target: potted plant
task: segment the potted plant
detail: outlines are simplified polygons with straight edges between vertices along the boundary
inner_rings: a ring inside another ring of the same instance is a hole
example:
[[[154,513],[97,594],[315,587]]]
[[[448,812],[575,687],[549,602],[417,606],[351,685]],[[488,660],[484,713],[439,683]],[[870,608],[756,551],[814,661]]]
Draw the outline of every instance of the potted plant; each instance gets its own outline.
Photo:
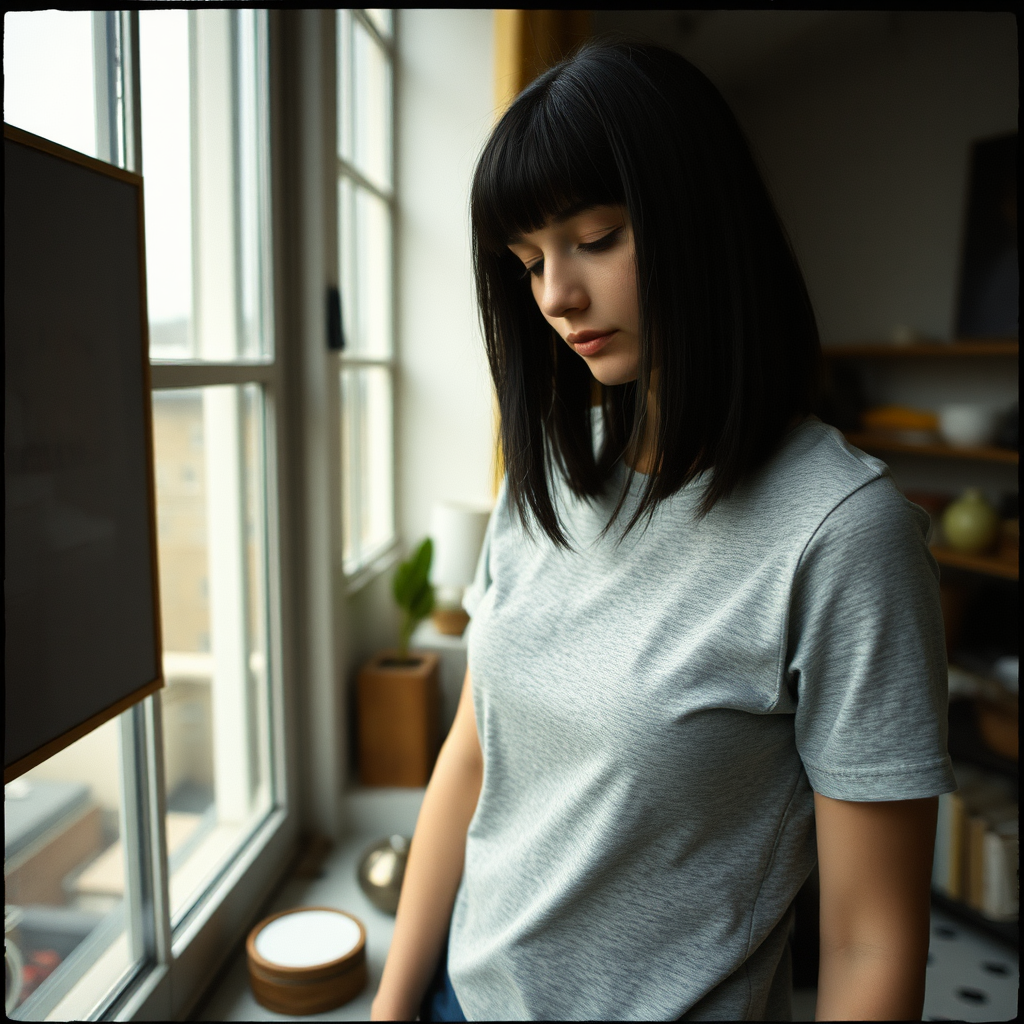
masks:
[[[359,772],[363,786],[426,786],[436,757],[439,726],[439,656],[432,652],[409,651],[409,643],[416,626],[432,612],[434,604],[434,589],[429,580],[433,550],[432,541],[427,537],[409,559],[398,566],[392,581],[392,592],[402,614],[397,649],[383,650],[363,666],[358,676]]]

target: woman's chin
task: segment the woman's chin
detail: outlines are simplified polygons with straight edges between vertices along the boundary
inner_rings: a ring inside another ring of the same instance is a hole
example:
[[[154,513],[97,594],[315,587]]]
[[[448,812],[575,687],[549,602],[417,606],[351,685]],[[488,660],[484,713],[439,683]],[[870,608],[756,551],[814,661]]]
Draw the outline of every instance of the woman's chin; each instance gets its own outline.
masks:
[[[607,361],[603,361],[599,359],[586,360],[595,379],[603,385],[608,386],[620,385],[636,380],[638,376],[637,368],[620,365],[616,366]]]

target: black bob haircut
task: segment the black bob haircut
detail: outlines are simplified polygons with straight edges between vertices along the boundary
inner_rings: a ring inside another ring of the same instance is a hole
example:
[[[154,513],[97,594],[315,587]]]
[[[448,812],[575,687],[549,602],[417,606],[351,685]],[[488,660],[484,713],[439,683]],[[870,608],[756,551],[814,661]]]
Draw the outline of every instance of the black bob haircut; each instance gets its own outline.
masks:
[[[770,457],[794,417],[814,410],[820,385],[821,353],[815,318],[801,273],[750,149],[729,107],[711,82],[683,57],[659,46],[616,39],[592,41],[541,75],[518,96],[492,131],[475,168],[470,201],[476,288],[486,348],[500,411],[500,439],[510,500],[529,531],[529,510],[556,545],[568,547],[548,486],[556,470],[579,498],[600,496],[620,458],[635,466],[648,418],[648,395],[654,367],[658,410],[652,471],[624,535],[663,500],[708,470],[707,482],[695,511],[698,520]],[[566,211],[604,204],[624,204],[634,232],[640,336],[639,376],[636,382],[598,388],[584,360],[569,349],[541,314],[508,242]],[[605,443],[595,452],[591,427],[592,396],[600,393]],[[634,472],[630,471],[609,524],[619,517]]]

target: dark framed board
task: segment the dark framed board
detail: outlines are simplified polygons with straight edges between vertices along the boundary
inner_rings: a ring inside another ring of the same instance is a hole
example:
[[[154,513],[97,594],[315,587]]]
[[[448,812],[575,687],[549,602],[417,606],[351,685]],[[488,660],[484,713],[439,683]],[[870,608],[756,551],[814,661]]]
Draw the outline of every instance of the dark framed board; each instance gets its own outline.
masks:
[[[1018,136],[1014,133],[976,142],[972,146],[957,321],[957,336],[965,338],[1018,337],[1019,274],[1017,228]]]
[[[142,178],[4,124],[5,219],[5,784],[163,686],[156,546],[155,498],[145,270]]]

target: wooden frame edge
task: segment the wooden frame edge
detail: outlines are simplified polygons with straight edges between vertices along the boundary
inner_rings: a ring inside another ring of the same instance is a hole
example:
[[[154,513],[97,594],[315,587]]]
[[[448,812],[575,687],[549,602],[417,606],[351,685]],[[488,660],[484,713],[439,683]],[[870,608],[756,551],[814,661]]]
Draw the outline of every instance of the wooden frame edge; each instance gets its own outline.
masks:
[[[4,775],[4,784],[6,785],[100,726],[164,687],[164,681],[162,676],[141,687],[90,718],[40,747],[5,768]]]
[[[66,147],[4,122],[4,138],[26,145],[56,157],[64,159],[96,172],[110,176],[141,188],[143,176]]]

